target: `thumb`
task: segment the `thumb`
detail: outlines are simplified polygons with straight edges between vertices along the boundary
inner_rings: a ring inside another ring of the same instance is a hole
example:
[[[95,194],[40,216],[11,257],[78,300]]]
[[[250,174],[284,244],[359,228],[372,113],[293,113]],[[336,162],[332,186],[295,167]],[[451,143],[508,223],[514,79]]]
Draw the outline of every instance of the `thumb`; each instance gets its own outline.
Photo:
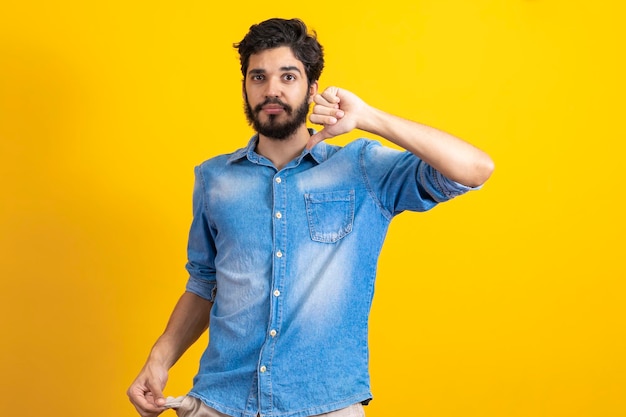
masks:
[[[161,407],[165,405],[166,401],[162,391],[162,387],[157,383],[152,382],[154,381],[150,381],[147,385],[147,387],[152,395],[153,399],[155,405]]]
[[[325,128],[322,129],[322,130],[310,136],[306,146],[306,149],[310,150],[316,145],[320,142],[329,138],[333,136],[329,134]]]

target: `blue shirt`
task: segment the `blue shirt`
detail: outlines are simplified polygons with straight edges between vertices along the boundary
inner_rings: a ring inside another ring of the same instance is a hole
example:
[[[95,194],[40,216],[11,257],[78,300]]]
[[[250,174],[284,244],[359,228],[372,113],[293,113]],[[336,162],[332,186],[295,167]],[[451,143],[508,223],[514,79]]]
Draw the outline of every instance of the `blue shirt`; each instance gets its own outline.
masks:
[[[194,216],[189,237],[187,269],[190,275],[186,290],[214,302],[210,315],[209,344],[202,357],[191,394],[219,412],[238,417],[302,417],[330,412],[371,398],[368,367],[368,317],[372,301],[378,257],[390,222],[394,216],[406,210],[424,211],[471,189],[448,179],[412,154],[381,146],[378,142],[360,138],[342,148],[323,142],[308,150],[278,171],[269,160],[255,152],[257,137],[253,137],[246,148],[210,159],[197,167],[193,203]]]

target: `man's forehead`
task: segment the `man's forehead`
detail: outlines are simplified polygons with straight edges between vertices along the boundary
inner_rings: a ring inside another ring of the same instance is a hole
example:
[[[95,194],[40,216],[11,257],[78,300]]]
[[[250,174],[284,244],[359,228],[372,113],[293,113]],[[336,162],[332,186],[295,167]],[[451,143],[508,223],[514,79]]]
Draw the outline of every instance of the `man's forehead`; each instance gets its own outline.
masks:
[[[289,47],[280,47],[266,50],[250,55],[248,68],[248,72],[286,71],[293,71],[304,72],[304,66],[301,61],[296,58]]]

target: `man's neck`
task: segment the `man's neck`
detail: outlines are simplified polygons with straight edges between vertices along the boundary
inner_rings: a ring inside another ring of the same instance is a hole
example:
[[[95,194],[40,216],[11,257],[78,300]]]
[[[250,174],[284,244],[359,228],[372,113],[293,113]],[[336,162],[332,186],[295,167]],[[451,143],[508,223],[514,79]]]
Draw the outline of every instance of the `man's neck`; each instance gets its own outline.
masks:
[[[257,153],[269,159],[279,171],[284,166],[301,154],[310,137],[310,133],[304,123],[293,135],[287,138],[279,140],[270,138],[259,134],[259,137],[256,149]]]

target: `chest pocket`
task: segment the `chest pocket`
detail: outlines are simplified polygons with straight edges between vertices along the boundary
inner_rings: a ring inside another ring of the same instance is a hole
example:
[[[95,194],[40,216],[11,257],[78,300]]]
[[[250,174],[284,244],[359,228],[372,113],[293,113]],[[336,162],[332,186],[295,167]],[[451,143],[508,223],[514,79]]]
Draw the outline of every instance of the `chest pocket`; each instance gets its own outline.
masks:
[[[306,209],[311,239],[315,241],[326,243],[333,243],[344,237],[352,231],[353,225],[355,206],[355,195],[354,190],[348,190],[346,191],[338,191],[311,193],[305,194]]]

